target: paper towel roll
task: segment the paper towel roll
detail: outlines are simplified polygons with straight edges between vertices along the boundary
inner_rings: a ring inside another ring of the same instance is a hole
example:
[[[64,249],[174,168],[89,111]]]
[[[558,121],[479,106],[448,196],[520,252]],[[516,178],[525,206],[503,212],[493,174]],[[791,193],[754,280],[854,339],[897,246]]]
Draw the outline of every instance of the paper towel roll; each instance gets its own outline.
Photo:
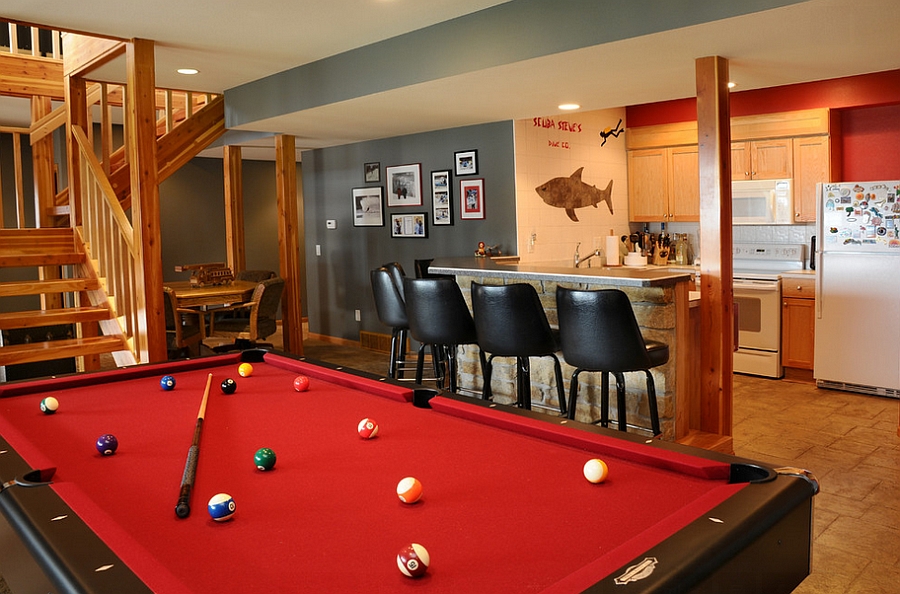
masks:
[[[614,235],[606,236],[606,262],[607,266],[619,266],[620,262],[619,245],[620,241],[618,237]]]

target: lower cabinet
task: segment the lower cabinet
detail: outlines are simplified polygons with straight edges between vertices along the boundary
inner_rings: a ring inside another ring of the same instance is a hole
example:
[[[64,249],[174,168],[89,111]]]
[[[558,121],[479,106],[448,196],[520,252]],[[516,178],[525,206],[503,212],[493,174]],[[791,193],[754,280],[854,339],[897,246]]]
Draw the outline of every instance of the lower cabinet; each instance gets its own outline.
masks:
[[[804,370],[800,375],[809,375],[810,380],[813,367],[815,336],[815,280],[811,276],[807,278],[784,277],[782,283],[782,364],[785,368],[785,378],[791,377],[791,370]]]

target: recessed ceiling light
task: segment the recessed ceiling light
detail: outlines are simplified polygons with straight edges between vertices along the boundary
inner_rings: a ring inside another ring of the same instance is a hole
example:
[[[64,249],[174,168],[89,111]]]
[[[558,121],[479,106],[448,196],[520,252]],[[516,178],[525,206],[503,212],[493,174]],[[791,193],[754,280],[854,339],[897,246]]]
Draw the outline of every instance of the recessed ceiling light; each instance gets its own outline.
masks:
[[[561,110],[569,111],[572,110],[576,110],[580,108],[580,104],[570,103],[564,103],[566,104],[561,104],[557,107]]]
[[[199,70],[198,70],[194,68],[180,68],[176,71],[180,74],[187,75],[194,75],[199,73]]]
[[[727,85],[728,88],[731,89],[736,87],[737,85],[737,83],[733,82],[728,82]]]

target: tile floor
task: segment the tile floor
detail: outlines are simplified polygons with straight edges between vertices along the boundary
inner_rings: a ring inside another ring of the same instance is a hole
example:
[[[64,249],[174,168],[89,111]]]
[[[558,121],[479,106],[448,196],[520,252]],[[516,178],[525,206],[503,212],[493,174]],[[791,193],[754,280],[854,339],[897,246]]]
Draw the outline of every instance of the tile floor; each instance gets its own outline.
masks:
[[[899,404],[897,400],[819,389],[812,385],[736,375],[734,382],[734,439],[736,454],[776,466],[795,465],[814,471],[822,490],[815,500],[813,573],[795,590],[795,594],[900,594],[900,438],[897,434]],[[309,357],[383,374],[387,366],[387,355],[352,347],[332,344],[312,337],[304,341],[305,353]],[[0,594],[6,592],[0,576]]]

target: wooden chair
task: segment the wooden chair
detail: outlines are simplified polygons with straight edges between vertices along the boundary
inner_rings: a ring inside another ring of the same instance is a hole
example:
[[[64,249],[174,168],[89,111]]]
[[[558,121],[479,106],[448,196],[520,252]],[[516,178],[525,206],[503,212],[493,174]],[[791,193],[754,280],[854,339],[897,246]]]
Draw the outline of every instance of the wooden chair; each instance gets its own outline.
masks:
[[[214,316],[210,319],[209,337],[232,337],[234,342],[213,347],[214,352],[220,352],[265,346],[272,348],[271,344],[260,342],[277,331],[277,312],[280,304],[285,282],[283,278],[277,277],[260,282],[254,291],[249,302],[232,305],[217,311],[249,312],[249,317],[241,317],[218,319]]]
[[[204,312],[188,308],[179,308],[174,291],[168,287],[164,287],[164,300],[166,327],[167,347],[169,358],[179,358],[190,354],[192,346],[197,345],[199,355],[199,343],[207,337],[205,331]]]

